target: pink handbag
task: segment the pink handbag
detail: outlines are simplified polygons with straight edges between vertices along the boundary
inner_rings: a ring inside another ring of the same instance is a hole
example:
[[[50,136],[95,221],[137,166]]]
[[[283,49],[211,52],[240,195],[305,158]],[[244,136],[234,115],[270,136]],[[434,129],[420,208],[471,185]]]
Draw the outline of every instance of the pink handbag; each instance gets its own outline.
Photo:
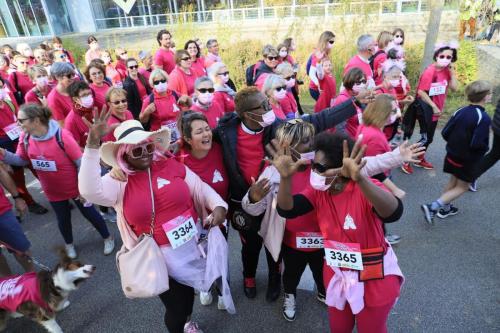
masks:
[[[139,237],[138,242],[133,248],[127,249],[124,245],[116,255],[116,263],[120,275],[122,288],[124,293],[127,298],[146,298],[156,296],[168,290],[169,288],[169,280],[167,268],[164,257],[159,247],[153,238],[155,214],[154,198],[153,195],[150,170],[148,168],[149,182],[151,192],[152,208],[152,214],[150,232]]]

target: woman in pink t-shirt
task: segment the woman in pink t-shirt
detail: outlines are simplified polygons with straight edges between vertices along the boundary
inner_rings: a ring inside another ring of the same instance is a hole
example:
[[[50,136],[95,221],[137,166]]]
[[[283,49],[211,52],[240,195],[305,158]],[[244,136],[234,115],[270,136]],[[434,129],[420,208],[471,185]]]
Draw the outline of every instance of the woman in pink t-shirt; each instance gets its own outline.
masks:
[[[47,106],[48,101],[47,100],[48,95],[52,89],[49,84],[49,77],[47,71],[43,66],[39,65],[33,65],[29,70],[29,75],[32,81],[35,86],[26,94],[25,99],[25,103],[33,103],[44,106]]]
[[[319,80],[321,92],[319,98],[316,103],[314,107],[314,113],[321,112],[321,111],[332,106],[336,96],[336,80],[334,74],[332,73],[333,69],[332,63],[329,58],[323,58],[321,62],[317,66],[317,75]]]
[[[57,85],[52,89],[47,98],[48,106],[51,110],[54,120],[58,121],[60,125],[63,125],[66,117],[72,108],[72,102],[67,90],[70,84],[74,82],[75,78],[75,74],[74,67],[68,62],[55,62],[51,68],[51,74],[57,81]]]
[[[431,108],[433,112],[432,121],[428,124],[426,133],[422,133],[421,141],[427,149],[433,140],[439,118],[444,110],[448,89],[454,91],[458,88],[458,83],[453,65],[457,60],[457,54],[458,44],[453,42],[449,43],[441,43],[436,45],[433,57],[434,63],[430,65],[425,69],[420,78],[417,87],[417,100],[426,104]],[[413,165],[429,170],[434,168],[432,164],[426,160],[423,155],[419,163]]]
[[[116,69],[114,64],[113,64],[111,56],[111,52],[106,50],[104,50],[100,52],[100,58],[104,63],[106,67],[105,68],[105,74],[107,78],[111,81],[113,85],[118,87],[122,87],[122,82],[124,78],[120,74]]]
[[[184,48],[189,54],[191,58],[192,64],[191,68],[196,74],[199,77],[207,75],[207,72],[205,68],[205,58],[201,55],[201,51],[196,41],[192,40],[188,40],[185,44]]]
[[[17,101],[19,105],[24,103],[24,100],[26,93],[35,86],[29,76],[28,71],[29,60],[27,57],[20,55],[15,55],[13,61],[17,68],[17,70],[11,73],[8,78],[10,87],[15,96]]]
[[[110,88],[110,84],[105,80],[106,70],[104,66],[100,62],[96,61],[91,61],[91,62],[84,71],[84,75],[88,82],[89,82],[90,88],[93,92],[94,97],[95,101],[95,105],[100,109],[106,104],[105,97],[107,92]]]
[[[194,83],[197,77],[199,77],[198,73],[192,69],[192,60],[190,54],[185,50],[177,50],[175,56],[176,66],[169,76],[168,87],[171,90],[175,91],[178,95],[183,96],[191,96],[194,92]]]
[[[316,67],[319,62],[325,57],[329,57],[332,49],[335,42],[335,34],[330,31],[325,31],[320,35],[315,52],[314,51],[310,57],[311,59],[311,64],[308,73],[310,80],[309,91],[314,100],[318,100],[320,92],[319,87],[319,81],[316,74]]]
[[[85,59],[86,65],[89,65],[92,60],[95,59],[99,58],[100,56],[101,49],[100,49],[98,41],[96,37],[91,35],[87,39],[87,43],[89,47],[85,54]]]
[[[378,36],[377,41],[378,47],[378,51],[374,54],[372,62],[373,62],[373,76],[376,85],[381,84],[383,80],[382,73],[382,65],[387,59],[387,52],[394,46],[392,33],[388,31],[382,31]]]
[[[291,64],[287,62],[283,62],[276,67],[275,73],[285,80],[286,84],[286,97],[280,100],[280,104],[284,114],[286,115],[287,119],[294,119],[298,111],[298,106],[294,96],[293,91],[296,85],[296,75]]]
[[[3,161],[8,164],[22,166],[31,164],[36,171],[43,190],[55,212],[59,229],[66,244],[66,252],[70,258],[76,258],[77,254],[73,242],[73,236],[71,222],[70,200],[72,200],[85,218],[94,226],[104,240],[104,255],[110,255],[114,248],[114,241],[108,230],[102,217],[91,203],[87,202],[79,196],[77,175],[82,154],[80,148],[73,138],[70,133],[58,126],[57,122],[51,119],[51,112],[47,107],[31,104],[23,105],[18,114],[18,123],[24,132],[20,138],[20,143],[15,154],[0,148],[0,155]]]
[[[283,99],[287,98],[287,88],[286,81],[278,75],[273,74],[269,74],[264,82],[261,92],[269,98],[269,101],[277,118],[284,120],[289,116],[284,113],[280,103]],[[289,117],[294,118],[294,113]]]
[[[128,120],[134,119],[132,113],[128,109],[127,97],[127,93],[124,89],[120,88],[113,87],[108,90],[106,97],[106,102],[108,110],[112,113],[108,120],[108,128],[112,128],[125,121]],[[103,142],[112,141],[116,141],[113,131],[111,131],[103,138]]]
[[[214,100],[214,93],[215,91],[213,83],[206,75],[197,79],[195,83],[195,92],[193,96],[193,104],[190,109],[197,112],[200,112],[206,116],[209,125],[212,129],[216,127],[218,123],[220,118],[224,115],[224,107],[218,101]]]
[[[229,113],[235,111],[234,97],[237,93],[227,84],[229,81],[229,72],[225,64],[221,62],[216,62],[207,69],[208,76],[214,83],[214,87],[215,91],[214,96],[214,100],[223,105],[225,113]]]

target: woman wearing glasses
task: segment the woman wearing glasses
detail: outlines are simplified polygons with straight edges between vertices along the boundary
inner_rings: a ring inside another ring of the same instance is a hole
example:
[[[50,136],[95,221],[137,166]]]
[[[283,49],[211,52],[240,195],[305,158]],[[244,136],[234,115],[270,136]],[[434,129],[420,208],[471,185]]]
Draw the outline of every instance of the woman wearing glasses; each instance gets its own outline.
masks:
[[[107,78],[111,81],[113,85],[121,88],[122,86],[122,82],[125,77],[122,77],[118,71],[116,69],[111,56],[111,52],[107,50],[102,50],[100,53],[100,59],[104,62],[105,68],[105,74]]]
[[[151,74],[149,83],[153,88],[152,94],[144,98],[141,112],[139,118],[140,122],[150,126],[150,130],[154,131],[164,127],[170,128],[171,132],[172,140],[175,141],[180,137],[177,128],[177,115],[181,112],[177,102],[182,100],[177,93],[169,89],[168,90],[167,73],[160,69],[154,69]]]
[[[308,75],[310,79],[309,91],[312,98],[317,101],[319,97],[320,93],[320,85],[318,77],[316,71],[317,71],[317,67],[323,58],[330,57],[331,50],[335,42],[335,34],[330,31],[324,31],[320,36],[317,45],[316,50],[311,54],[310,59],[310,65],[308,71]]]
[[[349,148],[353,146],[353,141],[345,135],[326,133],[320,133],[315,139],[312,148],[314,152],[308,186],[296,192],[295,176],[299,169],[310,162],[302,160],[295,160],[289,145],[280,146],[276,140],[268,149],[273,158],[273,164],[281,177],[277,198],[277,210],[279,215],[287,219],[299,218],[311,213],[316,217],[323,240],[325,259],[323,269],[324,284],[331,332],[352,332],[355,324],[359,333],[368,332],[382,333],[387,331],[386,323],[390,312],[399,295],[403,277],[393,250],[384,238],[382,224],[397,221],[403,213],[403,206],[400,200],[386,190],[379,182],[370,180],[362,170],[365,163],[362,159],[363,149],[349,158]]]
[[[273,74],[276,67],[279,63],[279,56],[278,52],[274,46],[270,45],[265,45],[262,52],[263,60],[258,62],[255,66],[254,85],[261,90],[268,75]]]
[[[52,112],[54,120],[58,121],[60,125],[63,125],[66,117],[72,108],[72,101],[67,91],[67,89],[71,83],[75,80],[75,71],[73,66],[68,62],[55,62],[51,68],[51,75],[56,79],[57,83],[56,87],[52,89],[48,96],[47,100],[48,106]]]
[[[59,229],[66,244],[66,252],[70,258],[76,258],[77,254],[74,246],[71,222],[70,200],[72,200],[85,218],[94,226],[104,241],[104,255],[110,255],[114,248],[114,241],[109,232],[103,219],[92,204],[88,203],[79,196],[77,174],[82,154],[79,146],[68,131],[60,128],[56,121],[51,119],[51,112],[48,108],[32,104],[26,104],[18,112],[18,124],[24,133],[20,137],[20,143],[15,154],[0,148],[0,156],[4,162],[11,165],[24,166],[31,164],[36,171],[43,190],[56,214]]]
[[[8,78],[9,84],[15,96],[17,103],[20,105],[24,103],[24,99],[27,92],[34,87],[34,85],[28,74],[29,59],[22,55],[15,55],[13,61],[16,66],[18,70],[11,72]]]
[[[105,80],[105,74],[106,70],[103,64],[99,61],[93,60],[87,67],[84,72],[85,77],[89,83],[90,87],[94,94],[95,99],[95,103],[97,107],[102,108],[102,106],[106,104],[106,100],[105,96],[110,88],[110,84]]]
[[[195,83],[195,91],[193,101],[193,105],[191,106],[191,110],[202,113],[206,116],[209,125],[212,129],[216,127],[220,118],[224,115],[224,108],[219,102],[214,99],[214,93],[215,91],[213,83],[206,75],[197,79]]]
[[[120,88],[113,87],[108,90],[106,97],[106,102],[107,108],[111,113],[111,114],[107,122],[108,128],[113,128],[117,126],[114,124],[119,124],[127,120],[135,119],[132,114],[128,109],[127,93],[124,89]],[[102,142],[116,141],[113,131],[110,131],[107,135],[102,138]]]
[[[350,99],[354,96],[356,96],[362,91],[366,89],[367,80],[365,75],[361,69],[354,67],[349,70],[345,75],[343,79],[343,85],[345,89],[341,91],[334,101],[333,106],[339,105]],[[355,138],[358,126],[362,123],[362,114],[363,110],[360,106],[356,105],[356,112],[357,114],[348,119],[345,123],[345,131],[351,138]]]
[[[214,100],[223,106],[225,113],[229,113],[235,111],[234,96],[236,95],[236,91],[231,88],[228,84],[229,80],[229,72],[225,64],[221,62],[214,62],[207,70],[208,76],[214,83]]]
[[[432,110],[432,120],[427,124],[425,133],[421,133],[421,142],[427,149],[432,142],[438,122],[439,118],[443,111],[447,96],[448,90],[457,91],[458,83],[453,65],[457,60],[458,45],[455,41],[448,43],[440,43],[435,46],[435,51],[433,57],[434,62],[425,69],[420,78],[417,87],[416,103],[419,103],[422,108],[430,112]],[[413,165],[428,170],[433,170],[434,166],[423,157],[419,162]],[[406,167],[403,171],[408,174],[412,174],[414,169]]]
[[[138,119],[142,108],[142,102],[145,98],[151,94],[151,88],[149,84],[143,75],[139,73],[139,68],[137,60],[133,58],[129,58],[124,62],[127,67],[127,71],[128,75],[123,82],[123,89],[127,92],[127,96],[128,106],[134,117],[134,119]]]
[[[270,103],[275,114],[276,118],[283,120],[287,119],[287,116],[281,106],[282,101],[287,97],[287,87],[286,82],[283,78],[279,76],[274,74],[267,75],[267,77],[262,88],[262,93],[268,97]],[[294,112],[290,117],[293,118],[294,116]]]
[[[280,99],[280,104],[284,114],[286,115],[287,119],[293,119],[298,111],[297,102],[294,96],[293,90],[295,89],[296,85],[296,75],[291,64],[287,62],[283,62],[276,67],[276,74],[286,81],[286,95],[284,99]]]
[[[192,68],[192,62],[191,57],[186,50],[178,50],[175,54],[176,67],[174,69],[169,75],[168,88],[176,92],[180,96],[191,96],[194,92],[194,85],[196,80],[198,76],[196,72]]]
[[[194,288],[206,291],[207,289],[204,276],[204,260],[197,245],[197,235],[196,228],[201,227],[198,221],[204,218],[204,208],[210,210],[213,218],[209,224],[216,226],[224,222],[226,214],[227,205],[217,193],[188,168],[172,158],[164,155],[170,143],[170,131],[166,128],[151,132],[144,131],[140,123],[135,120],[124,121],[114,132],[119,139],[115,142],[109,142],[99,147],[101,137],[107,134],[107,114],[102,113],[99,117],[94,119],[82,160],[82,166],[79,178],[79,185],[83,195],[88,199],[102,205],[114,207],[118,213],[118,225],[125,249],[131,249],[137,244],[139,235],[152,231],[153,239],[160,248],[168,270],[169,289],[158,296],[166,308],[164,321],[169,333],[202,332],[191,318],[194,300]],[[127,175],[125,183],[112,179],[108,174],[101,178],[99,160],[119,169]],[[188,237],[179,239],[173,234],[166,231],[183,226],[195,231]]]

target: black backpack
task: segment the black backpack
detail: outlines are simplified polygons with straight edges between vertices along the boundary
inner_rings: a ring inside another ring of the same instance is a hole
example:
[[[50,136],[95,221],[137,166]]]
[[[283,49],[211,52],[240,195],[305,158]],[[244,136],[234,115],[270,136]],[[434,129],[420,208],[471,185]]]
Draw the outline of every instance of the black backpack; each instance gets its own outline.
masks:
[[[262,62],[263,61],[258,61],[258,62],[254,64],[247,67],[246,70],[245,74],[246,84],[248,86],[253,86],[255,85],[256,77],[255,78],[257,70],[260,66]]]

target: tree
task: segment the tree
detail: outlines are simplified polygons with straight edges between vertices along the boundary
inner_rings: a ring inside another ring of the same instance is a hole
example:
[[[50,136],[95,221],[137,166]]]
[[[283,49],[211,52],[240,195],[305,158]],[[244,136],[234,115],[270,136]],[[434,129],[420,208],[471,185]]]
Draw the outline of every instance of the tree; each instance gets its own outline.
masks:
[[[421,72],[429,65],[432,63],[432,59],[434,52],[434,46],[436,43],[439,32],[441,17],[444,5],[444,0],[429,0],[430,12],[426,35],[424,54],[421,65]]]

